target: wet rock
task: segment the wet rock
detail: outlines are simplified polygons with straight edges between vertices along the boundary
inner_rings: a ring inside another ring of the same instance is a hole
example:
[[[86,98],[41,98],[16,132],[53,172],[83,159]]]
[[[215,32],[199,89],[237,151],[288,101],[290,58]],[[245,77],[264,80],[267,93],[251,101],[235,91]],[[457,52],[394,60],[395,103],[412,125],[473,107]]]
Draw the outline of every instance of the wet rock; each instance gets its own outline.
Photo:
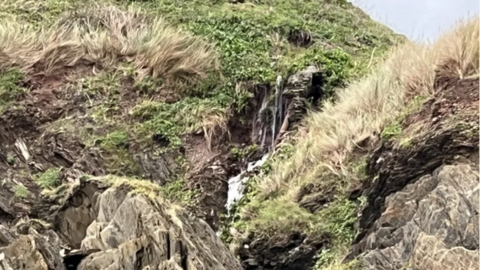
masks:
[[[330,247],[331,243],[331,238],[327,235],[322,235],[315,239],[306,238],[304,234],[297,232],[293,232],[287,235],[279,234],[268,237],[259,237],[257,238],[253,235],[241,245],[238,253],[245,270],[262,270],[273,269],[277,270],[304,269],[309,269],[314,265],[315,257],[321,249]]]

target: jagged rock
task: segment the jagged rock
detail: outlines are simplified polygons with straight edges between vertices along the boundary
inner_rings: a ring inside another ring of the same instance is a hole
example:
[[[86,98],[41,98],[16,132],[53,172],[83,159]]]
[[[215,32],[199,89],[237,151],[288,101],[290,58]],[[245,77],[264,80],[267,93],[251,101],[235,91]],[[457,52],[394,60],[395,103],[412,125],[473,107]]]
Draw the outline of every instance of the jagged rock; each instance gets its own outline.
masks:
[[[206,222],[187,216],[182,209],[173,206],[156,195],[144,195],[136,192],[127,184],[111,187],[100,180],[87,180],[83,179],[73,186],[66,198],[54,200],[58,203],[64,202],[47,219],[52,222],[51,226],[43,226],[41,235],[36,230],[39,225],[34,226],[33,222],[16,226],[25,234],[20,236],[0,226],[0,254],[4,254],[0,264],[6,269],[43,269],[47,270],[68,269],[86,270],[101,269],[119,270],[138,269],[164,270],[169,269],[219,269],[241,269],[240,265]],[[61,256],[61,246],[77,249],[63,251]],[[49,228],[56,228],[54,232]]]
[[[375,224],[373,231],[360,243],[365,251],[359,257],[367,269],[383,270],[398,269],[405,267],[411,267],[408,269],[466,269],[479,269],[478,214],[479,208],[478,204],[479,176],[475,167],[464,164],[443,166],[431,174],[423,176],[416,182],[407,186],[402,190],[387,197],[385,204],[385,210]]]
[[[19,235],[0,224],[0,269],[9,270],[54,270],[64,270],[65,268],[59,252],[60,249],[54,232],[50,231],[47,233],[40,233],[33,229],[29,230],[29,235]]]
[[[478,98],[476,94],[478,87],[478,79],[457,80],[442,83],[441,89],[417,111],[407,116],[402,125],[402,132],[412,137],[410,146],[402,146],[395,140],[386,141],[375,150],[368,163],[366,171],[367,177],[371,181],[365,181],[368,187],[365,191],[367,203],[359,219],[359,233],[354,241],[351,251],[346,260],[357,258],[365,265],[366,269],[407,269],[412,270],[443,269],[477,269],[479,244],[478,239],[478,192],[479,186],[478,163]],[[422,130],[414,133],[408,130],[423,122]]]
[[[154,269],[241,269],[234,257],[205,222],[187,217],[183,211],[172,206],[158,198],[154,200],[143,195],[133,193],[126,187],[109,188],[103,191],[101,187],[94,182],[87,182],[84,186],[73,192],[69,201],[78,201],[74,205],[70,203],[70,207],[57,213],[58,218],[55,223],[60,225],[60,232],[64,237],[69,239],[72,246],[80,246],[81,250],[92,250],[97,249],[102,251],[90,255],[84,259],[77,269],[143,269],[147,267]]]

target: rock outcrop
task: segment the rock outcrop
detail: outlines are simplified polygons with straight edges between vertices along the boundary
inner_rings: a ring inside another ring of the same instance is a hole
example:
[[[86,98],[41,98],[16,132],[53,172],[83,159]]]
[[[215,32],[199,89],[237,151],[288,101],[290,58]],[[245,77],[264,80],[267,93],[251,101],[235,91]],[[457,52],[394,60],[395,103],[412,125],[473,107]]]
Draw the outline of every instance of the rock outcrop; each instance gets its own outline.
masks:
[[[479,189],[478,158],[478,131],[479,127],[478,110],[478,78],[436,78],[438,88],[436,94],[422,105],[420,109],[406,117],[402,124],[403,133],[399,138],[385,141],[371,156],[367,166],[367,174],[370,179],[366,191],[367,203],[359,219],[359,231],[347,260],[356,258],[368,269],[388,270],[395,269],[421,270],[438,269],[444,270],[457,269],[479,269],[479,218],[478,193]]]
[[[372,232],[359,244],[365,251],[358,258],[365,265],[365,269],[387,270],[394,269],[443,269],[447,270],[466,269],[479,269],[479,250],[478,205],[479,177],[476,166],[467,164],[458,164],[442,166],[431,174],[423,176],[416,182],[408,185],[402,190],[387,197],[385,203],[385,209],[375,224]]]
[[[5,269],[43,269],[47,270],[68,269],[88,270],[99,269],[158,269],[205,269],[242,269],[234,257],[205,222],[189,216],[180,209],[163,200],[155,194],[145,194],[138,192],[128,184],[122,184],[111,188],[100,180],[81,180],[72,187],[68,196],[54,200],[61,205],[52,211],[50,216],[45,218],[51,225],[40,223],[35,226],[23,226],[26,230],[17,225],[15,231],[0,228],[0,264]],[[44,207],[49,204],[46,200],[38,207]],[[61,257],[61,246],[66,247]],[[42,233],[38,232],[38,226],[41,226]],[[77,255],[75,260],[71,255]]]

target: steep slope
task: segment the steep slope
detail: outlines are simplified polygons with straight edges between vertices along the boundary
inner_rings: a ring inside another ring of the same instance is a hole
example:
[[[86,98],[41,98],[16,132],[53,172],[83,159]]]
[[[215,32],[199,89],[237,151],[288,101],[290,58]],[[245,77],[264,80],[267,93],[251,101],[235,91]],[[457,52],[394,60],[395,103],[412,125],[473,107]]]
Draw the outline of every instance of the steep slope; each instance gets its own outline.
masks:
[[[30,185],[35,178],[45,189],[57,186],[64,180],[77,178],[83,174],[97,175],[112,174],[147,179],[166,187],[166,194],[181,204],[195,206],[197,215],[207,219],[211,226],[218,227],[220,213],[224,213],[227,190],[226,180],[248,161],[240,159],[233,167],[230,152],[258,149],[258,154],[267,150],[258,137],[257,110],[268,103],[277,74],[286,77],[313,64],[321,69],[322,79],[320,95],[301,97],[319,99],[330,95],[334,87],[345,84],[348,78],[362,75],[373,58],[399,39],[386,29],[372,22],[362,13],[344,1],[309,3],[290,1],[243,3],[196,1],[109,2],[104,1],[88,4],[68,0],[31,2],[3,0],[0,26],[2,82],[0,123],[2,144],[1,178],[10,183],[6,189],[24,191],[22,185],[30,188],[35,198],[40,190]],[[28,212],[28,203],[23,205],[16,213]],[[270,125],[268,111],[262,127]]]
[[[430,47],[407,43],[393,50],[387,60],[368,76],[338,93],[337,102],[325,102],[322,112],[310,112],[292,144],[286,146],[265,166],[260,174],[250,179],[249,192],[237,206],[237,213],[230,220],[230,227],[224,232],[232,238],[232,244],[238,251],[245,269],[306,269],[316,263],[315,269],[476,269],[478,265],[477,219],[478,163],[478,79],[479,70],[478,17],[462,23]]]
[[[75,1],[71,0],[27,1],[0,0],[0,216],[1,230],[0,264],[7,269],[38,268],[59,270],[63,267],[127,269],[239,269],[239,265],[212,232],[219,229],[222,215],[227,212],[228,178],[240,172],[248,163],[275,149],[295,129],[308,107],[330,98],[336,89],[365,74],[388,48],[402,40],[345,1],[255,1],[240,3],[228,1]],[[315,240],[308,248],[307,256],[299,253],[309,264],[324,242]],[[206,221],[209,226],[194,218],[186,218],[185,212]],[[285,252],[293,248],[285,241]],[[176,210],[173,204],[187,210]]]

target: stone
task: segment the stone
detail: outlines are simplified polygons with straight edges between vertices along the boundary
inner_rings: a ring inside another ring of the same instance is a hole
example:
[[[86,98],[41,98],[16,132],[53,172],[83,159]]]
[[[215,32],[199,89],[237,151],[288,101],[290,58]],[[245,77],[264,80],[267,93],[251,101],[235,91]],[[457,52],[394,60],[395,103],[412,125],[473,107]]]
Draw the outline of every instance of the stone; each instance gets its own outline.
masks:
[[[387,197],[385,201],[385,209],[375,224],[372,233],[362,240],[365,251],[357,257],[367,269],[386,270],[408,267],[417,270],[439,269],[446,270],[463,269],[467,270],[479,268],[479,258],[478,203],[478,199],[479,175],[477,170],[469,164],[443,165],[431,174],[421,177],[418,181]],[[387,232],[385,226],[389,226]]]

